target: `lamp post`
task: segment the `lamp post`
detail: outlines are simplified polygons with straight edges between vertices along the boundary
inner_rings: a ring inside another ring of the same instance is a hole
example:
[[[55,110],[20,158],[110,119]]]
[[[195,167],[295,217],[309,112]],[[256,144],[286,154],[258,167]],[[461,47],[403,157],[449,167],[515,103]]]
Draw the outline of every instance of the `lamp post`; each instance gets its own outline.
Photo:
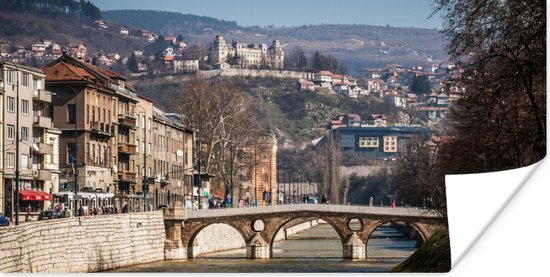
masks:
[[[73,156],[68,158],[71,164],[72,162],[74,181],[74,207],[75,211],[73,212],[75,217],[78,213],[78,207],[77,201],[78,187],[77,178],[78,180],[77,157],[77,148],[78,150],[77,141],[78,132],[77,125],[77,98],[78,94],[75,88],[71,86],[63,86],[72,90],[74,94],[74,105],[73,109],[72,118],[74,122],[74,136]],[[68,105],[67,108],[68,110]]]
[[[258,192],[257,175],[257,166],[256,153],[257,149],[255,146],[254,151],[254,174],[255,188],[254,201],[256,206],[258,206]]]
[[[235,198],[234,200],[233,196],[233,172],[234,154],[234,148],[232,147],[231,146],[230,151],[231,164],[230,169],[231,170],[230,181],[229,194],[231,198],[231,207],[234,207]]]
[[[15,67],[16,69],[15,71],[17,76],[16,87],[16,132],[15,130],[16,136],[16,151],[15,158],[16,156],[15,173],[15,178],[16,186],[15,190],[16,206],[15,212],[16,212],[15,220],[15,224],[19,226],[19,212],[20,208],[19,197],[19,191],[20,179],[19,181],[20,173],[20,168],[19,162],[20,164],[19,150],[20,152],[19,145],[20,140],[19,133],[20,129],[19,122],[19,71],[16,65]]]

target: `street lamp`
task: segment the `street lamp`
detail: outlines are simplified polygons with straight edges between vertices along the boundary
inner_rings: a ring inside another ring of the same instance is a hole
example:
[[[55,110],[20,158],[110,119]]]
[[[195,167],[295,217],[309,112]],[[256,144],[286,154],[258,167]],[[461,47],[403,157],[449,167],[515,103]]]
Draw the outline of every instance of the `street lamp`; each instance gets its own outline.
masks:
[[[70,89],[74,92],[74,102],[73,113],[69,114],[72,115],[72,119],[74,122],[74,137],[73,156],[69,158],[69,162],[72,163],[74,180],[74,207],[75,211],[74,212],[74,216],[78,215],[77,201],[78,185],[77,181],[78,177],[77,160],[77,147],[78,149],[77,142],[78,133],[77,124],[77,99],[78,93],[74,87],[68,86],[62,86]]]
[[[255,146],[254,151],[254,175],[255,187],[254,202],[255,206],[258,206],[258,195],[257,172],[257,153],[257,149]]]

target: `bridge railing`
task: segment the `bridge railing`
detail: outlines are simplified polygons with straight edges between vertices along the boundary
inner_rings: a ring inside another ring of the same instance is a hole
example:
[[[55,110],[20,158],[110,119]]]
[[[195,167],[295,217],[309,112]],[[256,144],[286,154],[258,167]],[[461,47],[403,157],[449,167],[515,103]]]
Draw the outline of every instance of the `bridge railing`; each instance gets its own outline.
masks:
[[[203,210],[187,210],[187,218],[194,218],[217,217],[261,214],[284,213],[302,211],[308,211],[326,213],[338,213],[361,214],[371,214],[376,215],[399,216],[426,217],[441,217],[441,215],[432,210],[413,208],[371,207],[367,206],[345,205],[303,204],[294,204],[290,205],[282,205],[240,208],[205,209]]]

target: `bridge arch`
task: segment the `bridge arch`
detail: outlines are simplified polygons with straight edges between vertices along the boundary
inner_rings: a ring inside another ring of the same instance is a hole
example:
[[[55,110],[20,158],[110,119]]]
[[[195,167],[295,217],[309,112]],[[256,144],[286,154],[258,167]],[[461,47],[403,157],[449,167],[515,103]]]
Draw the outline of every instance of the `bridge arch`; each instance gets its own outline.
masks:
[[[273,258],[273,244],[275,243],[276,237],[281,230],[290,223],[294,221],[297,221],[301,219],[305,222],[310,222],[314,220],[322,220],[330,225],[339,237],[340,241],[344,241],[344,235],[340,227],[333,221],[329,218],[326,218],[320,215],[311,215],[307,217],[297,215],[285,218],[280,220],[276,226],[269,231],[266,235],[269,246],[270,252],[270,257]]]
[[[228,221],[223,222],[186,222],[182,229],[182,244],[186,247],[187,251],[187,258],[192,258],[201,253],[197,253],[193,251],[196,241],[197,237],[205,228],[213,226],[218,225],[218,224],[228,226],[235,230],[235,231],[239,233],[245,244],[246,244],[250,237],[250,233],[241,225]]]
[[[367,245],[373,234],[378,228],[384,225],[389,224],[393,224],[392,228],[396,229],[411,239],[417,240],[417,248],[421,245],[429,238],[430,234],[427,234],[425,230],[417,223],[412,221],[402,220],[389,219],[387,220],[379,220],[370,225],[367,231],[367,235],[365,241],[365,245]],[[416,232],[416,234],[411,234],[411,232]]]

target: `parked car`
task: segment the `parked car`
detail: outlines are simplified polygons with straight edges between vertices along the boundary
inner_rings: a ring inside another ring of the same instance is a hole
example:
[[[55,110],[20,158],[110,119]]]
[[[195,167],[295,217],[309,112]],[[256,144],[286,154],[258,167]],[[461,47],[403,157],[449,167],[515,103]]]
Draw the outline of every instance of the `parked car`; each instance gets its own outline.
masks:
[[[307,203],[314,204],[318,204],[318,201],[317,197],[311,197],[311,196],[307,199]]]
[[[49,211],[44,211],[40,212],[39,217],[38,215],[38,220],[44,220],[55,219],[59,218],[57,211],[53,210]]]
[[[1,213],[0,214],[0,226],[9,226],[9,222],[10,223],[8,218],[6,217]]]

